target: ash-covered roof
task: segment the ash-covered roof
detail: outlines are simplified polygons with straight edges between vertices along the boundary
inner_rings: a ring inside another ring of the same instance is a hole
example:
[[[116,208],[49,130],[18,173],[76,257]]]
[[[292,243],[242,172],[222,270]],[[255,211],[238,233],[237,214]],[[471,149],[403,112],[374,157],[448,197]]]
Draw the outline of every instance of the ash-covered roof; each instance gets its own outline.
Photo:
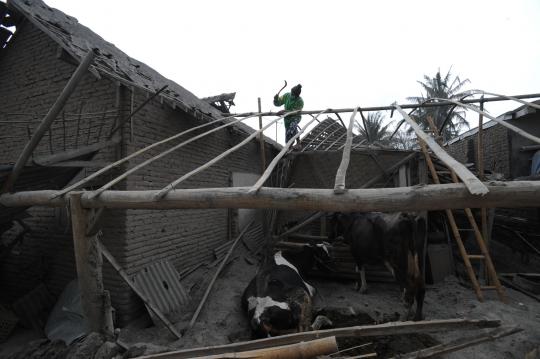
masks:
[[[322,121],[301,139],[302,151],[328,151],[341,149],[345,143],[347,132],[347,128],[345,127],[339,122],[331,118],[327,118]],[[361,147],[365,142],[358,135],[353,135],[353,148]]]
[[[165,103],[178,108],[198,118],[209,116],[213,118],[220,118],[224,115],[208,103],[200,99],[189,91],[173,81],[166,78],[144,63],[132,58],[85,26],[79,23],[77,19],[47,5],[42,0],[8,0],[8,8],[21,14],[60,45],[65,51],[79,62],[91,49],[97,49],[98,53],[90,70],[95,74],[99,74],[113,78],[129,86],[133,86],[153,93],[167,84],[167,88],[160,94]],[[236,127],[247,133],[253,133],[253,128],[239,122]],[[278,147],[281,146],[266,137],[266,141]]]

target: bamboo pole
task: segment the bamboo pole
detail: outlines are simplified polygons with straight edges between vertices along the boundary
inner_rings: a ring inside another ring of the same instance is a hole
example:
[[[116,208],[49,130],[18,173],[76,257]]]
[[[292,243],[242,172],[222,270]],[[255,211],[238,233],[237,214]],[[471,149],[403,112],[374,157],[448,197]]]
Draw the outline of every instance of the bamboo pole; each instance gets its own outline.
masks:
[[[254,132],[247,137],[238,144],[231,148],[209,161],[172,182],[159,191],[156,195],[156,200],[163,198],[168,193],[176,188],[176,186],[183,182],[189,178],[201,172],[210,167],[224,158],[235,151],[244,146],[257,136],[260,132],[261,133],[273,124],[286,116],[298,111],[293,111],[288,113],[284,114],[280,117],[270,122],[261,129]]]
[[[328,337],[326,338],[318,339],[286,345],[245,351],[237,351],[204,356],[205,359],[227,359],[238,358],[251,359],[255,358],[260,359],[305,359],[323,356],[334,353],[338,350],[336,338],[334,337]],[[140,357],[138,359],[147,359],[160,358],[160,354]]]
[[[339,194],[345,193],[346,189],[345,184],[346,174],[350,160],[350,154],[352,145],[353,137],[354,118],[359,110],[358,106],[353,113],[352,113],[347,131],[347,136],[341,162],[336,174],[334,189],[334,193]]]
[[[452,102],[447,99],[443,99],[439,102],[431,102],[427,101],[421,104],[404,104],[398,105],[403,109],[413,109],[446,106],[454,104],[454,102]],[[540,98],[540,93],[535,94],[528,94],[498,97],[485,98],[484,102],[506,101],[509,99],[517,99]],[[395,109],[395,105],[390,105],[388,106],[379,106],[363,107],[362,111],[366,112],[377,111],[391,111]],[[352,113],[356,108],[342,108],[340,109],[331,109],[331,113]],[[316,114],[321,110],[306,110],[298,113],[304,115]],[[479,99],[462,100],[462,104],[478,103],[482,100]],[[275,116],[279,115],[279,112],[265,112],[260,115],[263,116]],[[256,114],[252,112],[241,114],[232,114],[236,117]]]
[[[89,324],[89,330],[101,333],[111,333],[115,330],[110,325],[112,318],[110,310],[107,310],[107,306],[104,299],[105,295],[102,277],[102,262],[101,253],[96,235],[88,237],[86,233],[88,225],[88,210],[84,209],[81,204],[81,193],[71,194],[69,199],[76,265],[79,288],[80,286],[82,308],[85,317]]]
[[[185,131],[181,132],[145,147],[123,158],[118,160],[113,163],[73,184],[60,191],[57,191],[51,198],[55,198],[63,195],[81,186],[100,175],[119,165],[124,163],[137,156],[155,147],[173,140],[197,130],[228,119],[232,118],[232,116],[219,119],[197,126],[191,128]],[[255,116],[249,116],[244,118],[244,120],[248,119]]]
[[[476,112],[490,119],[518,134],[536,143],[540,143],[540,138],[530,134],[527,132],[507,122],[508,121],[501,120],[493,116],[492,116],[485,112],[462,102],[457,101],[448,99],[434,98],[434,100],[447,101],[457,105],[468,109]],[[488,99],[484,99],[484,102],[487,102]]]
[[[82,196],[82,207],[89,208],[171,209],[239,208],[260,209],[285,209],[290,210],[360,212],[380,211],[387,212],[456,209],[474,207],[506,207],[511,208],[540,207],[540,183],[536,181],[497,182],[493,181],[485,184],[491,192],[482,197],[471,195],[463,183],[389,188],[350,189],[343,195],[335,195],[332,189],[288,188],[278,188],[264,187],[256,194],[250,194],[251,187],[240,187],[183,189],[172,192],[160,201],[155,201],[156,190],[136,191],[105,191],[98,197],[94,197],[92,191],[85,191]],[[61,198],[49,199],[54,190],[20,192],[0,195],[0,204],[8,207],[33,206],[63,207],[66,199]]]
[[[285,232],[281,234],[280,234],[278,238],[282,238],[288,236],[288,235],[297,231],[307,225],[322,217],[324,214],[324,212],[319,212],[315,213],[299,224],[291,228]]]
[[[219,275],[225,266],[239,241],[244,235],[254,222],[254,219],[249,222],[237,237],[229,248],[229,249],[215,273],[204,294],[199,304],[188,325],[183,332],[184,336],[187,331],[189,331],[193,327],[207,299]]]
[[[226,353],[239,352],[292,344],[310,340],[331,337],[361,337],[397,335],[420,333],[441,332],[455,330],[474,330],[486,328],[494,328],[500,326],[500,321],[496,320],[478,320],[456,319],[448,319],[444,320],[421,321],[415,322],[392,322],[381,324],[350,327],[315,331],[304,332],[243,342],[229,344],[217,346],[181,350],[165,353],[157,354],[151,357],[154,359],[181,359],[201,357]]]
[[[483,116],[480,112],[479,117],[478,132],[477,157],[479,177],[481,181],[485,181],[484,168],[484,155],[483,132]],[[487,208],[481,208],[480,211],[481,223],[482,235],[486,243],[487,248],[489,249],[489,238],[487,218]],[[486,283],[490,283],[490,279],[488,275],[487,276],[488,271],[486,266],[484,269],[486,274],[484,280],[485,278]],[[482,100],[480,103],[480,110],[483,111],[484,109],[484,103]],[[482,99],[484,97],[482,94]],[[517,99],[515,100],[522,101]]]
[[[451,156],[442,148],[437,143],[433,138],[425,133],[418,125],[400,106],[396,104],[396,108],[415,132],[417,134],[418,138],[423,140],[440,160],[445,163],[445,165],[454,171],[468,188],[472,195],[484,195],[488,192],[488,188],[462,164],[460,163]]]
[[[137,171],[155,161],[193,142],[210,134],[218,131],[222,129],[233,125],[243,120],[241,119],[237,119],[220,126],[206,132],[193,137],[179,144],[174,146],[159,154],[152,157],[128,170],[121,175],[112,180],[96,190],[94,195],[97,197],[104,191],[111,187],[125,178],[131,174]]]
[[[113,267],[121,277],[135,293],[145,304],[164,324],[168,328],[170,332],[178,338],[181,338],[182,336],[178,330],[174,326],[165,316],[146,296],[134,283],[125,271],[116,260],[114,257],[101,242],[97,241],[102,254]]]
[[[532,103],[534,102],[523,101],[522,98],[530,98],[531,96],[523,97],[524,96],[508,96],[500,94],[493,93],[477,89],[475,90],[470,90],[469,92],[479,93],[483,94],[480,100],[481,107],[483,107],[484,100],[483,102],[483,100],[484,94],[497,97],[503,99],[512,100],[533,108],[540,109],[540,105],[538,104]],[[531,97],[540,97],[540,94],[536,94],[538,96],[533,96]]]
[[[264,146],[264,132],[262,131],[262,116],[259,116],[259,130],[261,130],[259,133],[260,148],[261,154],[261,164],[262,168],[261,169],[261,173],[263,173],[266,167],[265,144]],[[262,110],[261,109],[261,99],[262,98],[258,97],[258,108],[259,114]]]
[[[431,358],[460,350],[469,347],[490,341],[496,340],[501,338],[521,332],[523,329],[516,327],[510,328],[500,328],[471,337],[462,337],[449,342],[405,354],[401,354],[398,356],[392,358],[394,359],[408,359]]]
[[[85,74],[92,62],[96,54],[94,49],[91,49],[81,62],[56,100],[50,109],[19,156],[10,174],[3,187],[2,192],[6,192],[11,191],[14,184],[27,162],[32,153],[39,143],[43,136],[50,127],[52,123],[61,112],[65,104]]]
[[[254,194],[262,187],[273,171],[279,162],[287,152],[296,139],[307,129],[309,125],[317,119],[319,115],[326,112],[326,110],[319,113],[310,121],[292,138],[285,145],[278,154],[273,159],[262,175],[252,187],[250,193]]]

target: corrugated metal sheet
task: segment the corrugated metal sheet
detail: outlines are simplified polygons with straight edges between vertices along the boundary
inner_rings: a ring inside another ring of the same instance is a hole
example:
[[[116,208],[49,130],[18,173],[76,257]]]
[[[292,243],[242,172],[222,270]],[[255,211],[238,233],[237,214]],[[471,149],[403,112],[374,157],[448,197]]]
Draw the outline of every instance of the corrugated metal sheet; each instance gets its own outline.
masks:
[[[148,297],[149,301],[164,313],[164,315],[172,321],[175,321],[182,310],[189,302],[189,297],[179,281],[180,276],[177,271],[167,260],[159,261],[145,267],[135,275],[133,279],[136,286]]]

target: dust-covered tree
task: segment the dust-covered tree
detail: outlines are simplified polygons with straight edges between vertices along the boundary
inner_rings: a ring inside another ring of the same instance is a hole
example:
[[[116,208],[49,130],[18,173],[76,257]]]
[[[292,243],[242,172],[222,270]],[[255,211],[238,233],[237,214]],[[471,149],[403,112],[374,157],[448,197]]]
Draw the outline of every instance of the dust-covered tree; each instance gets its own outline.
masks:
[[[408,99],[417,103],[423,103],[430,99],[437,98],[459,100],[467,96],[471,92],[464,90],[464,86],[470,83],[469,79],[462,80],[459,76],[453,76],[450,68],[446,75],[442,76],[439,68],[436,74],[432,77],[425,75],[423,81],[417,81],[421,86],[423,91],[419,97],[409,97]],[[443,140],[448,140],[458,135],[463,128],[470,128],[465,116],[465,111],[462,107],[448,106],[431,107],[421,108],[414,112],[413,116],[423,128],[429,129],[427,121],[428,116],[431,116],[439,130],[445,121],[447,121],[442,131]]]

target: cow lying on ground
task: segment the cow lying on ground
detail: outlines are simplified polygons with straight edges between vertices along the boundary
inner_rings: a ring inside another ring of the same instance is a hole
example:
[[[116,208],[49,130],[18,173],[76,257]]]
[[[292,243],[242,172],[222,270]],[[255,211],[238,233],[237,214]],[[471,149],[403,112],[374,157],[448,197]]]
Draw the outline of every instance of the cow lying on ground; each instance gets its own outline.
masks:
[[[316,290],[304,280],[305,273],[319,261],[325,261],[329,258],[328,251],[324,245],[305,245],[299,252],[279,251],[269,260],[249,283],[242,296],[242,307],[247,312],[253,332],[255,337],[265,337],[294,332],[306,331],[312,329],[312,300]],[[317,322],[321,323],[319,317]]]
[[[425,292],[425,286],[423,272],[424,240],[427,228],[425,219],[406,213],[385,214],[376,212],[370,213],[335,213],[332,217],[330,238],[336,238],[340,235],[349,244],[358,269],[360,269],[359,278],[361,284],[360,291],[364,294],[367,290],[367,284],[365,276],[365,264],[383,263],[390,270],[403,292],[403,298],[407,306],[406,320],[410,317],[412,306],[416,299],[416,312],[413,320],[421,320],[423,303]]]

